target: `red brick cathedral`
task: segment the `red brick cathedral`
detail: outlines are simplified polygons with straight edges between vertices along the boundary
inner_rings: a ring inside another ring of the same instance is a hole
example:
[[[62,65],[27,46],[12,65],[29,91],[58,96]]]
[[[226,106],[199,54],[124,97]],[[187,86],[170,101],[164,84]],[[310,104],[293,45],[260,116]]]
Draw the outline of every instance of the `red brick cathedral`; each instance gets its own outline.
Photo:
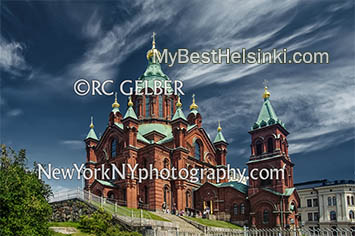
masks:
[[[214,180],[207,180],[206,177],[197,182],[186,180],[161,179],[145,180],[140,183],[136,178],[131,179],[131,173],[126,170],[126,178],[117,178],[113,180],[100,179],[100,173],[97,179],[93,178],[86,181],[85,188],[95,194],[112,200],[132,208],[137,208],[141,205],[151,210],[160,210],[164,207],[187,212],[202,212],[208,209],[211,217],[243,225],[260,228],[298,226],[297,210],[299,206],[299,198],[293,184],[293,165],[288,153],[287,131],[284,125],[277,117],[269,100],[270,94],[265,86],[264,99],[259,116],[250,131],[251,137],[251,155],[248,164],[249,174],[253,169],[272,168],[285,168],[285,178],[277,180],[254,180],[250,178],[248,185],[234,181],[230,181],[226,178],[219,183]],[[128,109],[122,113],[116,96],[109,118],[108,126],[100,138],[96,136],[92,122],[89,133],[85,140],[87,155],[86,167],[93,170],[101,168],[102,164],[110,168],[111,164],[115,164],[120,169],[123,163],[146,168],[150,165],[158,169],[174,167],[178,169],[185,168],[227,168],[227,148],[228,144],[222,133],[222,128],[218,125],[218,132],[213,142],[202,126],[202,118],[194,97],[186,119],[179,96],[173,95],[142,95],[129,98]],[[162,71],[161,66],[155,59],[160,52],[155,48],[155,41],[153,38],[153,46],[147,53],[148,65],[145,72],[137,79],[146,82],[142,91],[153,92],[154,80],[160,80],[164,86],[164,81],[169,80],[168,76]]]

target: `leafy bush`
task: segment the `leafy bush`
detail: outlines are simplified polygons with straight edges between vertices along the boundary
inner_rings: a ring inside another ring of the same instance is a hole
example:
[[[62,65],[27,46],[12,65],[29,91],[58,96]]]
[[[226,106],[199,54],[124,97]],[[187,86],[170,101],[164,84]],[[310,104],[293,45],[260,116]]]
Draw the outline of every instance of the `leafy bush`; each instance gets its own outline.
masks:
[[[121,231],[119,226],[118,225],[114,225],[112,219],[112,215],[106,212],[101,208],[95,212],[90,216],[83,216],[80,220],[79,225],[79,229],[83,232],[94,234],[97,236],[138,236],[142,235],[137,232],[127,232]]]
[[[20,150],[18,154],[12,149],[2,145],[1,147],[0,170],[0,235],[13,236],[23,235],[30,236],[49,236],[48,222],[52,212],[51,206],[49,205],[47,201],[51,193],[50,187],[40,180],[39,181],[36,167],[32,170],[26,169],[26,155],[25,150]]]

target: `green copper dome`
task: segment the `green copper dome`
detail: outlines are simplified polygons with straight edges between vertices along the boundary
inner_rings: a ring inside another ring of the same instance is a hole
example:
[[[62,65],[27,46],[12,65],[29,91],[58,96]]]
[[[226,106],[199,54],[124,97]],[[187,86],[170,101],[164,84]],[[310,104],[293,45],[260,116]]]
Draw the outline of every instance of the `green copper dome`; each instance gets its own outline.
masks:
[[[153,38],[152,47],[152,49],[148,51],[147,56],[148,61],[148,65],[143,75],[141,75],[138,79],[138,80],[143,81],[147,81],[147,87],[153,89],[154,87],[154,81],[158,79],[161,83],[161,88],[165,88],[164,82],[171,79],[162,71],[161,66],[157,57],[158,53],[160,56],[160,54],[159,50],[155,48],[155,38]],[[170,87],[169,86],[168,91],[169,92],[173,92],[172,88]],[[146,84],[144,82],[141,87],[145,88]]]

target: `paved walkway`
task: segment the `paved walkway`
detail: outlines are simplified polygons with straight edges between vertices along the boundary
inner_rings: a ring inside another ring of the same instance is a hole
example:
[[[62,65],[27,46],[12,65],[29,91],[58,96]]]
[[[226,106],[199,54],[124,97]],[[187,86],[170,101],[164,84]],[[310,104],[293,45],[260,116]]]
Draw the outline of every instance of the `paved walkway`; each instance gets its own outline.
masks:
[[[78,231],[76,228],[72,227],[49,227],[49,229],[55,232],[62,233],[62,234],[66,234],[70,235],[74,233],[77,233]]]
[[[202,231],[185,221],[179,217],[175,215],[170,214],[161,212],[162,211],[157,211],[153,213],[173,222],[174,226],[176,225],[179,229],[180,232],[192,233],[195,235],[201,234],[202,236]]]

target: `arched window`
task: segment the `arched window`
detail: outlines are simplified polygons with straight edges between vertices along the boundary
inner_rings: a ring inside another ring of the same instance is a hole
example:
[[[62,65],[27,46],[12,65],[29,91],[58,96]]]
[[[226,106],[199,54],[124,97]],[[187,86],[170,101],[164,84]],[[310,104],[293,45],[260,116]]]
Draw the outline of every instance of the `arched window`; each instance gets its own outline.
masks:
[[[113,139],[111,143],[111,157],[114,158],[116,157],[117,153],[117,140],[115,139]]]
[[[233,213],[234,215],[238,215],[238,206],[239,205],[235,204],[233,206]]]
[[[148,187],[146,186],[144,186],[144,203],[147,204],[148,204],[149,196]]]
[[[191,196],[190,191],[186,191],[186,208],[191,208],[190,204],[189,206],[189,201]]]
[[[195,167],[197,168],[196,176],[197,180],[197,183],[201,183],[201,175],[200,168],[199,167]]]
[[[354,219],[355,217],[354,216],[354,212],[355,211],[351,210],[349,212],[349,219]]]
[[[159,117],[163,117],[163,99],[162,95],[159,95]]]
[[[273,153],[274,151],[274,145],[273,138],[270,137],[268,140],[268,153]]]
[[[347,196],[347,205],[350,205],[350,196]]]
[[[328,197],[328,206],[331,206],[332,205],[331,198],[332,197]]]
[[[259,139],[256,143],[256,155],[261,155],[263,151],[262,144],[262,143]]]
[[[196,159],[200,159],[201,155],[201,146],[200,145],[196,140],[194,144],[195,152],[195,157]]]
[[[330,220],[336,220],[336,212],[335,211],[331,211],[330,214]]]
[[[289,176],[287,171],[285,169],[285,174],[284,172],[285,176],[285,185],[288,186],[289,186]]]
[[[172,99],[171,98],[170,111],[171,118],[173,118],[174,114],[174,100]]]
[[[164,159],[164,168],[170,169],[169,168],[169,161],[166,157],[166,159]]]
[[[263,224],[269,224],[269,212],[266,208],[263,212]]]
[[[354,205],[354,196],[351,196],[351,205]]]
[[[333,197],[333,206],[336,206],[336,197]]]
[[[109,200],[113,201],[114,199],[114,194],[111,190],[110,192],[108,192],[107,196],[108,200]]]
[[[145,97],[146,105],[146,117],[150,117],[150,97],[148,96]]]
[[[134,103],[135,107],[135,111],[138,117],[139,116],[141,115],[140,110],[141,100],[139,99],[135,100],[138,102]]]
[[[168,190],[169,192],[168,186],[165,186],[164,189],[164,203],[166,203],[167,205],[168,201],[167,203],[168,197]]]
[[[127,203],[126,200],[127,202],[126,190],[124,187],[122,190],[122,193],[124,205],[128,204]]]
[[[245,206],[243,202],[240,206],[240,210],[241,214],[245,214]]]

